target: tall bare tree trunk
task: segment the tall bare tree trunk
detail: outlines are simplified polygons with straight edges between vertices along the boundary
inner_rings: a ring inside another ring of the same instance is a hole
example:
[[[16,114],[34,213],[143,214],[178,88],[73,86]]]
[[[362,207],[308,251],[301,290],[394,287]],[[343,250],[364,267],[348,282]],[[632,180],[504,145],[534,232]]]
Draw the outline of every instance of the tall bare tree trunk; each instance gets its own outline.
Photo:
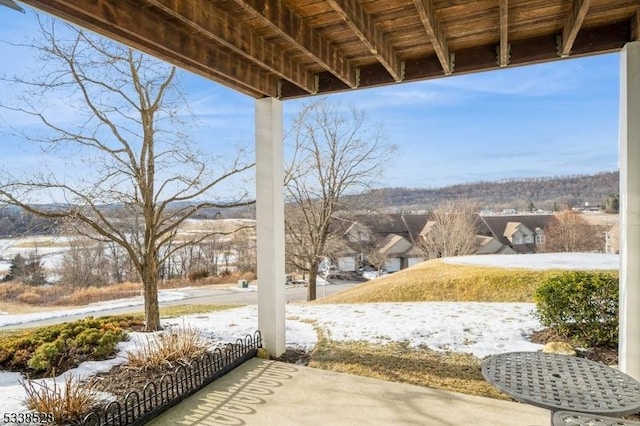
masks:
[[[316,300],[317,296],[317,278],[318,274],[317,273],[318,265],[312,265],[309,271],[309,282],[307,294],[307,301],[311,301]]]
[[[145,305],[145,331],[156,331],[161,329],[159,310],[158,293],[158,267],[157,256],[150,256],[148,260],[149,263],[144,265],[141,272],[144,287]]]

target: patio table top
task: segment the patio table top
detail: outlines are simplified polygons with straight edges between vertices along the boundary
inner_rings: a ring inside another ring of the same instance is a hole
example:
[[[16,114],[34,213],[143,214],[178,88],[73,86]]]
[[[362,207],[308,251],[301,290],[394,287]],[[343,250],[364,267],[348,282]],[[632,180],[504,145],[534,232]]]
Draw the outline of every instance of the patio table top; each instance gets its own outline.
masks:
[[[510,352],[489,357],[483,362],[482,373],[486,380],[514,399],[554,411],[564,410],[613,416],[622,416],[640,411],[640,383],[631,377],[609,366],[579,357],[537,352]]]
[[[554,412],[552,426],[631,426],[640,426],[640,422],[599,415],[564,411]]]

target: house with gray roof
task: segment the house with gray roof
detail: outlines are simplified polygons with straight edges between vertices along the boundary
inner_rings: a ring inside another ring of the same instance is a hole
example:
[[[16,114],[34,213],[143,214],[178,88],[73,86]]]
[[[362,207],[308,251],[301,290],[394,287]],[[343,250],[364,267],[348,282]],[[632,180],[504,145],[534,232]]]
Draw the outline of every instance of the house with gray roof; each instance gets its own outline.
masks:
[[[479,217],[483,225],[480,229],[482,233],[478,235],[489,238],[489,240],[484,240],[484,247],[483,245],[477,254],[519,254],[534,253],[545,251],[546,239],[545,230],[550,223],[556,219],[553,214],[524,214],[522,215],[484,215]]]
[[[342,271],[354,271],[362,264],[377,264],[391,272],[403,269],[425,260],[424,254],[417,244],[421,234],[428,220],[428,215],[382,214],[375,214],[371,215],[362,215],[352,218],[350,225],[346,227],[340,247],[334,254],[334,263]]]

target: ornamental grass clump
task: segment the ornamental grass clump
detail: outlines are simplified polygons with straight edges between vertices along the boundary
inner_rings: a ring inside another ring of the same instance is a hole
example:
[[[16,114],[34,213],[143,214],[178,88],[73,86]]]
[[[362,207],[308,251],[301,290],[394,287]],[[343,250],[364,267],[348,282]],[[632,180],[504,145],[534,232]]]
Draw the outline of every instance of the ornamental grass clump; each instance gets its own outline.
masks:
[[[202,338],[200,331],[195,328],[178,328],[174,330],[170,329],[155,335],[147,337],[146,342],[137,345],[136,350],[128,352],[128,367],[145,370],[189,364],[191,360],[199,358],[214,346],[212,342]]]
[[[54,377],[51,384],[46,380],[33,380],[27,379],[20,382],[26,393],[25,401],[27,408],[41,417],[42,423],[34,421],[30,423],[39,424],[51,424],[52,416],[57,424],[80,424],[84,416],[94,408],[101,404],[102,400],[95,381],[81,382],[75,375],[69,374],[65,376],[63,385],[59,385]]]
[[[542,324],[573,340],[576,344],[591,347],[617,347],[618,339],[619,279],[615,274],[604,272],[570,271],[549,278],[536,289],[534,296],[537,306],[537,311],[536,315]]]

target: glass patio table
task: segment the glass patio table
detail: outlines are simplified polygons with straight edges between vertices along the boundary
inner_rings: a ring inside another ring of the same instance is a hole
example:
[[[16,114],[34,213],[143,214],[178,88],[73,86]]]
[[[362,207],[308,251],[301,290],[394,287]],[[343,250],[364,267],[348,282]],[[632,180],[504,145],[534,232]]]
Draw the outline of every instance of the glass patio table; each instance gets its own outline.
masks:
[[[640,412],[640,383],[631,377],[611,367],[579,357],[538,352],[511,352],[491,356],[483,360],[482,373],[485,379],[506,394],[518,401],[551,410],[551,417],[557,411],[571,411],[612,416],[617,417]]]

